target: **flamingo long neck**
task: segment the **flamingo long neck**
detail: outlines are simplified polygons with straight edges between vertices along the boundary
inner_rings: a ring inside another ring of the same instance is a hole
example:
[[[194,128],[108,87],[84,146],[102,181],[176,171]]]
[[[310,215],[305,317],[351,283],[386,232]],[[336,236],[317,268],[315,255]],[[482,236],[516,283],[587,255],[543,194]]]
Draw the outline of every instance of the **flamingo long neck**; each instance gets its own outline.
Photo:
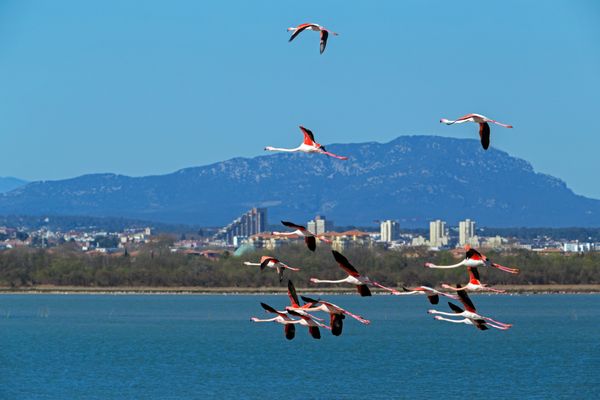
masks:
[[[456,124],[460,124],[468,122],[472,121],[471,120],[467,118],[468,119],[450,120],[444,118],[439,121],[448,125]]]
[[[314,278],[313,277],[312,281],[316,283],[342,283],[347,282],[347,278],[346,278],[339,280],[322,280]]]
[[[466,260],[462,260],[462,261],[456,264],[450,265],[437,265],[430,263],[428,265],[429,268],[444,269],[456,268],[461,266],[465,264]]]
[[[428,310],[428,313],[431,314],[441,315],[452,316],[460,316],[463,314],[455,313],[451,313],[434,310]]]
[[[455,323],[469,324],[471,322],[467,319],[457,320],[440,317],[438,317],[435,319]]]
[[[252,319],[253,322],[272,322],[276,321],[281,317],[276,317],[269,319],[260,319],[255,317],[255,318]]]
[[[260,263],[244,262],[244,265],[253,266],[258,266],[262,265]]]
[[[293,231],[295,232],[272,232],[273,235],[285,236],[296,235],[298,234],[297,231]]]
[[[270,146],[269,146],[265,148],[265,150],[270,151],[290,152],[295,152],[300,151],[300,147],[294,148],[278,148]]]
[[[446,284],[442,284],[442,287],[446,289],[457,291],[462,290],[466,289],[464,288],[460,288],[451,286]]]

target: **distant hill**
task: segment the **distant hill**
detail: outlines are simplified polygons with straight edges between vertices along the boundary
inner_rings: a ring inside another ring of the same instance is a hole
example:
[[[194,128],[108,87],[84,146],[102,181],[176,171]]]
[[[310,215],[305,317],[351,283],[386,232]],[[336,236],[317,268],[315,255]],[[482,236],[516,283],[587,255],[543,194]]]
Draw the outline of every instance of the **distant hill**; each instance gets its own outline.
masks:
[[[157,222],[145,221],[120,217],[96,217],[69,215],[71,216],[52,215],[48,214],[43,216],[21,215],[0,215],[0,226],[5,226],[14,228],[35,229],[46,228],[53,231],[58,230],[64,231],[77,230],[92,230],[112,232],[120,232],[127,228],[140,228],[151,227],[155,233],[179,233],[188,232],[195,227],[185,224],[170,224]]]
[[[535,172],[529,163],[493,148],[483,152],[477,140],[448,138],[433,136],[402,136],[388,143],[335,144],[326,147],[333,152],[349,156],[349,161],[339,161],[319,155],[295,154],[274,154],[247,159],[237,158],[201,167],[186,168],[170,174],[135,178],[112,174],[86,175],[67,180],[34,182],[0,195],[0,214],[112,216],[165,222],[216,226],[226,224],[250,207],[268,207],[270,224],[283,218],[302,223],[317,214],[323,214],[340,225],[371,225],[375,219],[398,219],[404,227],[425,226],[428,220],[440,218],[452,223],[464,218],[475,219],[480,226],[506,227],[511,226],[600,226],[600,201],[576,195],[559,179]]]
[[[7,192],[24,185],[28,182],[26,181],[12,177],[0,177],[0,193],[4,193]]]

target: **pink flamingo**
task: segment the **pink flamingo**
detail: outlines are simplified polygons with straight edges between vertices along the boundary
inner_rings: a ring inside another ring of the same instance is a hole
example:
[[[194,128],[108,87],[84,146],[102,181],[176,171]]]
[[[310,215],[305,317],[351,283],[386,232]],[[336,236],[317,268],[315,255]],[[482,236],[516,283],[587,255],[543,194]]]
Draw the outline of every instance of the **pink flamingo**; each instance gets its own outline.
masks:
[[[400,292],[392,288],[386,287],[372,280],[366,276],[361,275],[350,263],[343,255],[336,251],[332,250],[333,255],[338,264],[348,275],[346,278],[338,280],[322,280],[315,278],[310,278],[310,281],[314,283],[348,283],[356,285],[358,292],[361,296],[372,296],[368,285],[377,287],[391,292],[394,294],[399,294]]]
[[[308,129],[301,126],[299,127],[304,135],[304,140],[298,147],[294,148],[278,148],[270,146],[265,147],[266,151],[296,152],[313,153],[317,153],[322,154],[342,160],[347,160],[348,157],[336,155],[327,151],[324,146],[320,144],[315,141],[313,133]]]
[[[288,221],[281,221],[282,224],[290,228],[295,229],[293,232],[272,232],[273,235],[281,236],[285,236],[296,235],[304,238],[304,240],[309,250],[315,251],[316,247],[316,238],[327,243],[331,244],[331,241],[319,235],[316,235],[309,231],[304,226],[298,225]]]
[[[290,300],[290,306],[286,306],[286,311],[292,310],[297,312],[299,314],[304,315],[308,315],[310,305],[304,304],[306,305],[300,306],[299,301],[294,284],[291,280],[288,280],[288,296]],[[319,318],[313,316],[313,318],[319,321],[323,321],[323,319]]]
[[[505,290],[496,289],[489,287],[485,284],[481,284],[479,275],[478,271],[476,267],[467,267],[470,279],[468,284],[463,287],[457,286],[458,287],[453,287],[447,284],[442,284],[441,286],[446,289],[457,291],[463,290],[474,291],[489,291],[499,293],[504,293]]]
[[[334,304],[321,299],[315,300],[305,296],[301,296],[301,297],[305,303],[304,310],[308,312],[320,311],[325,312],[330,314],[330,326],[333,335],[338,336],[342,334],[343,324],[343,320],[347,315],[364,324],[370,324],[370,321],[358,315],[352,313]]]
[[[464,265],[468,267],[483,267],[487,266],[499,269],[506,272],[514,274],[518,274],[520,269],[506,267],[492,262],[484,255],[483,255],[476,250],[472,248],[468,245],[465,246],[466,254],[465,259],[460,262],[456,264],[450,265],[438,265],[431,263],[425,263],[425,268],[443,269],[456,268]]]
[[[313,23],[305,23],[294,27],[287,28],[287,32],[293,32],[292,36],[290,37],[289,42],[293,41],[302,31],[309,30],[316,31],[320,32],[320,54],[322,54],[325,50],[329,34],[336,36],[340,35],[317,24]]]
[[[294,310],[288,310],[288,314],[299,317],[301,319],[293,322],[308,327],[309,333],[314,339],[319,339],[321,338],[319,326],[320,327],[330,330],[331,328],[317,321],[310,315],[306,314],[302,314]]]
[[[404,293],[400,293],[397,295],[408,295],[419,294],[426,295],[430,303],[435,305],[439,303],[439,295],[451,298],[457,300],[459,299],[458,296],[445,293],[429,287],[425,286],[420,286],[410,289],[402,286]]]
[[[295,337],[295,323],[298,323],[298,320],[294,320],[289,317],[286,312],[276,310],[272,307],[266,304],[261,302],[261,306],[268,312],[271,313],[276,314],[276,317],[268,319],[260,319],[256,317],[252,317],[251,321],[260,323],[267,322],[275,322],[284,325],[284,331],[286,339],[291,340]]]
[[[277,259],[273,257],[269,256],[264,256],[260,258],[260,263],[255,263],[246,261],[243,265],[254,266],[260,266],[260,270],[262,271],[266,268],[276,269],[279,277],[279,281],[282,282],[283,278],[283,273],[284,269],[288,269],[294,271],[300,271],[300,268],[294,268],[289,266]]]
[[[449,302],[448,303],[450,307],[455,313],[447,313],[435,310],[429,309],[428,314],[438,314],[434,317],[435,319],[455,323],[462,323],[472,325],[481,330],[485,330],[491,327],[502,330],[506,330],[513,326],[510,324],[506,324],[478,314],[474,305],[468,296],[465,290],[458,290],[457,293],[461,302],[465,308],[465,310],[454,304]],[[456,316],[461,316],[465,318],[460,320],[444,318],[439,315]],[[460,288],[460,284],[456,286]]]
[[[484,150],[488,149],[490,142],[490,128],[488,122],[496,124],[506,128],[513,128],[513,126],[501,123],[479,114],[468,114],[461,117],[456,120],[450,120],[443,118],[439,121],[448,125],[465,123],[468,122],[474,122],[479,124],[479,133],[482,146]]]

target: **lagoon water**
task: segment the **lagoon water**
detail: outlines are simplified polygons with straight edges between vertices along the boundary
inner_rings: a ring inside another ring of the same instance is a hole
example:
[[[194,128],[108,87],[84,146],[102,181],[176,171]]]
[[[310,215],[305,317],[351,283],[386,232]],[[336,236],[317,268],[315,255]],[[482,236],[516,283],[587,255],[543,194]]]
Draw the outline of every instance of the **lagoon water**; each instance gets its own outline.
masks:
[[[298,326],[295,340],[286,341],[280,324],[255,324],[248,319],[252,316],[269,318],[258,304],[261,300],[278,308],[288,305],[285,295],[0,295],[0,399],[145,399],[262,398],[308,399],[459,398],[535,398],[539,399],[600,398],[600,295],[472,296],[480,313],[515,325],[510,331],[479,331],[471,326],[451,324],[433,320],[426,312],[430,305],[423,296],[361,298],[354,295],[327,295],[331,301],[373,321],[368,327],[346,318],[342,337],[334,337],[322,329],[322,340],[311,339],[305,328]],[[436,309],[449,311],[443,299]]]

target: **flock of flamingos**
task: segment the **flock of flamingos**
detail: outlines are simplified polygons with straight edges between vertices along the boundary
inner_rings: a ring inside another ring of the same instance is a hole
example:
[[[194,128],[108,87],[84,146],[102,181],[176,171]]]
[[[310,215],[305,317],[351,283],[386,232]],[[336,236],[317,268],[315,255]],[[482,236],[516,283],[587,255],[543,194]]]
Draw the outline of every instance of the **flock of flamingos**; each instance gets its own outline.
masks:
[[[460,301],[462,307],[448,301],[451,313],[431,309],[427,312],[434,315],[434,319],[453,323],[472,325],[481,330],[486,330],[490,327],[501,330],[508,330],[513,325],[497,321],[478,313],[466,291],[479,291],[504,292],[481,283],[477,267],[495,268],[516,275],[520,270],[496,264],[475,249],[466,246],[465,260],[453,265],[437,265],[427,262],[424,267],[441,269],[454,268],[465,266],[469,275],[469,281],[465,286],[442,284],[441,287],[453,293],[443,292],[427,286],[411,288],[402,287],[402,292],[383,285],[358,272],[345,256],[332,249],[334,259],[347,275],[345,279],[333,280],[310,278],[312,283],[346,283],[355,285],[360,296],[371,296],[370,286],[387,291],[394,295],[426,295],[431,304],[438,304],[440,296]],[[300,296],[304,304],[301,305],[292,281],[288,279],[288,294],[291,304],[282,310],[278,310],[265,303],[260,304],[267,313],[275,314],[273,318],[261,319],[254,317],[250,319],[255,322],[275,322],[283,325],[286,339],[290,340],[295,337],[295,325],[306,326],[312,338],[321,339],[320,328],[330,329],[333,335],[338,336],[342,333],[344,318],[348,316],[364,324],[369,324],[370,321],[326,300]],[[348,158],[327,151],[324,146],[316,142],[312,131],[300,125],[304,140],[297,148],[264,147],[268,151],[316,153],[343,160]],[[440,122],[448,125],[472,122],[479,124],[479,132],[482,148],[487,151],[490,143],[490,127],[488,123],[493,123],[509,129],[513,127],[477,114],[468,114],[455,120],[441,119]],[[273,232],[274,235],[303,237],[309,251],[315,251],[317,240],[330,244],[330,240],[309,231],[303,226],[287,221],[281,221],[283,225],[294,230],[287,232]],[[315,23],[306,23],[286,29],[292,33],[289,42],[293,40],[303,31],[316,31],[320,33],[320,53],[324,53],[330,33],[335,36],[339,35]],[[259,266],[261,271],[267,268],[276,269],[281,283],[284,270],[298,271],[299,268],[290,267],[283,262],[273,257],[263,256],[258,263],[244,262],[245,265]],[[323,319],[311,314],[318,311],[330,314],[330,325],[325,325]],[[459,318],[444,318],[450,316]]]

